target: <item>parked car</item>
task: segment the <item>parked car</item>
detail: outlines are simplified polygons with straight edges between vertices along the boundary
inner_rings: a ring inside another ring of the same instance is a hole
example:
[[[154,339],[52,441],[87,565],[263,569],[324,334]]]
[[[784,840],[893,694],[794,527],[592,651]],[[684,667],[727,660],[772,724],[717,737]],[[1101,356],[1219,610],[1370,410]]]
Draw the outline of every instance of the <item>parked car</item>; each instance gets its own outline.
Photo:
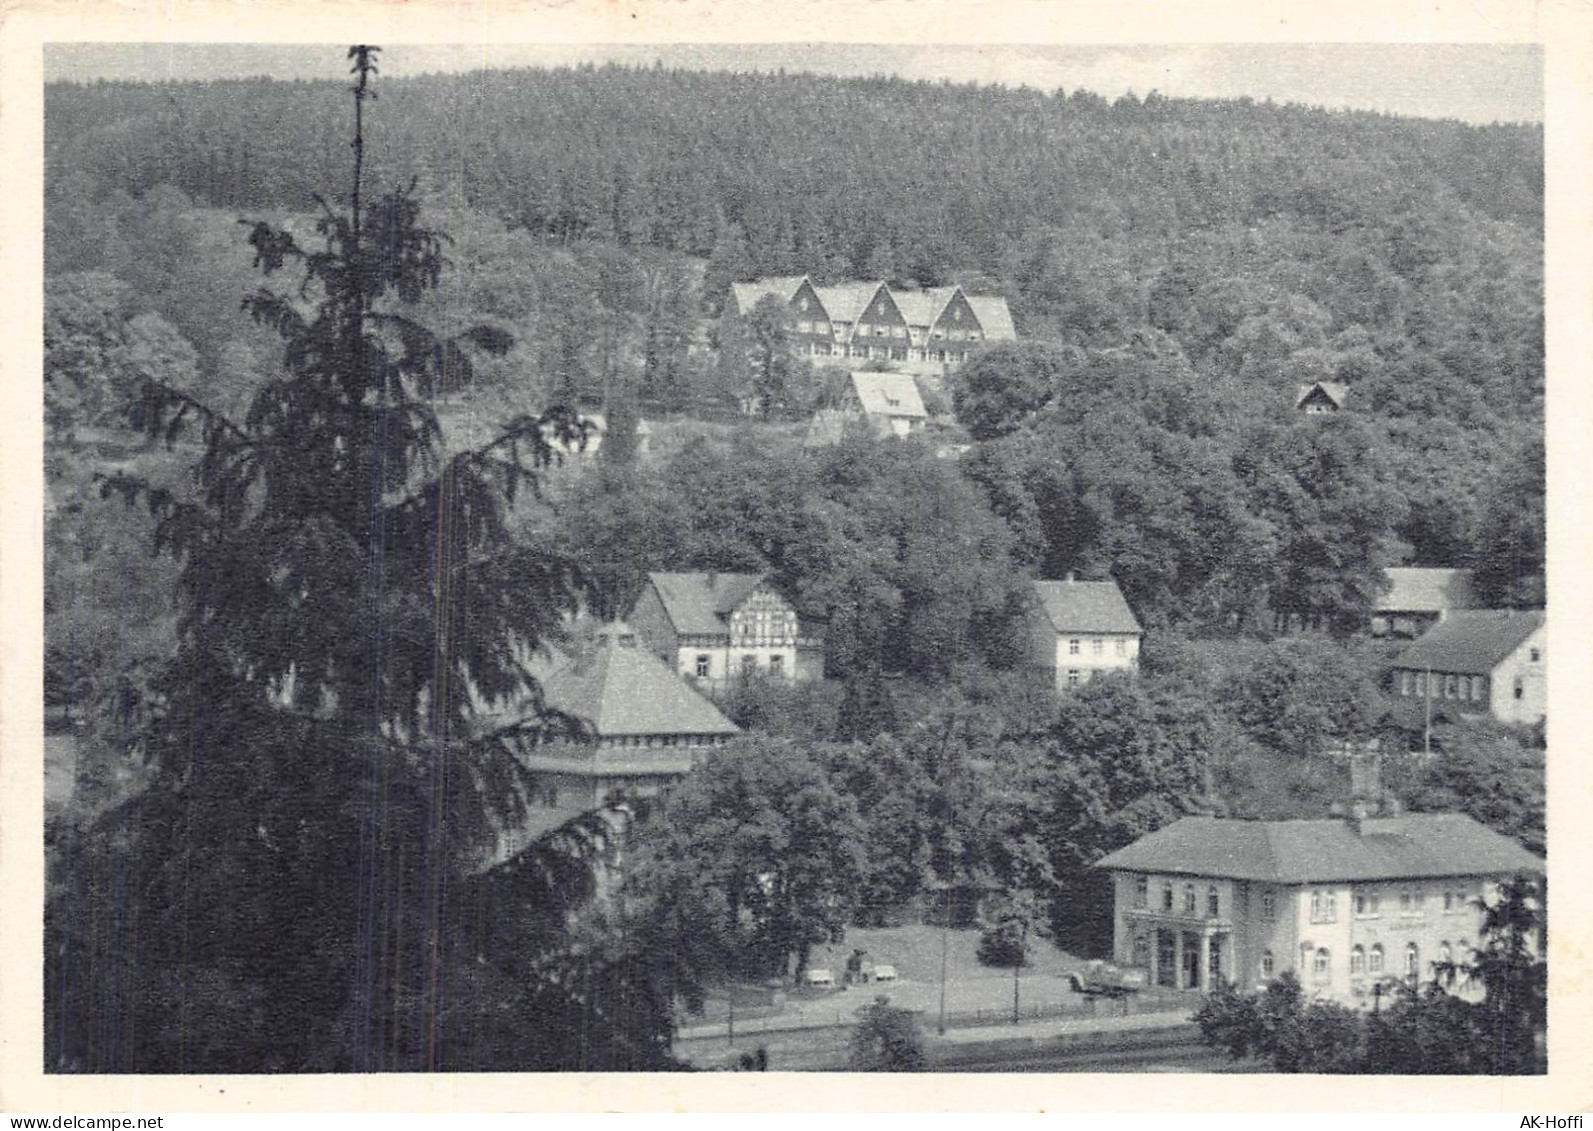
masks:
[[[898,973],[895,967],[889,964],[876,964],[872,970],[872,980],[876,982],[888,982],[897,981]]]
[[[1143,969],[1119,967],[1103,960],[1092,960],[1080,971],[1070,971],[1067,976],[1074,992],[1112,997],[1120,997],[1142,990],[1147,983],[1146,973]]]
[[[821,988],[833,988],[836,984],[832,971],[826,968],[809,968],[804,972],[803,983],[806,987]]]

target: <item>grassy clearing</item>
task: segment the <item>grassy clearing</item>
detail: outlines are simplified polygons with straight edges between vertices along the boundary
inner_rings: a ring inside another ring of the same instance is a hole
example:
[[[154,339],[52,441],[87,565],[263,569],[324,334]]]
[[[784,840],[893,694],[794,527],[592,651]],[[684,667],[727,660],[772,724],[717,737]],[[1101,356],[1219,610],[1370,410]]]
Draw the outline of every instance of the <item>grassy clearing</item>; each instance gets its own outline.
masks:
[[[895,966],[902,980],[939,982],[941,972],[942,928],[928,924],[886,928],[850,928],[841,944],[816,948],[809,965],[830,968],[838,980],[854,947],[866,950],[865,966],[887,964]],[[958,982],[993,979],[1011,983],[1011,970],[980,965],[976,956],[980,932],[971,929],[945,931],[947,980]],[[1082,965],[1082,960],[1043,940],[1031,940],[1029,960],[1022,973],[1059,975]]]

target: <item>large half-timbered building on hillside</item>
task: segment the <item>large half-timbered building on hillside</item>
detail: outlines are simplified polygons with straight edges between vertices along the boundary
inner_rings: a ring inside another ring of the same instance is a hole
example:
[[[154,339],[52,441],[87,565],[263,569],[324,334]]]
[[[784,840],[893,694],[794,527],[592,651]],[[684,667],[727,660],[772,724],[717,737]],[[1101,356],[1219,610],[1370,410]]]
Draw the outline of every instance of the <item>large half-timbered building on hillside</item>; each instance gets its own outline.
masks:
[[[764,298],[772,298],[789,312],[793,347],[799,356],[886,362],[903,371],[937,375],[947,373],[966,361],[971,351],[986,341],[1014,341],[1017,336],[1005,297],[966,294],[959,285],[919,289],[892,288],[882,281],[857,281],[818,287],[809,276],[781,276],[733,284],[726,314],[745,319]]]

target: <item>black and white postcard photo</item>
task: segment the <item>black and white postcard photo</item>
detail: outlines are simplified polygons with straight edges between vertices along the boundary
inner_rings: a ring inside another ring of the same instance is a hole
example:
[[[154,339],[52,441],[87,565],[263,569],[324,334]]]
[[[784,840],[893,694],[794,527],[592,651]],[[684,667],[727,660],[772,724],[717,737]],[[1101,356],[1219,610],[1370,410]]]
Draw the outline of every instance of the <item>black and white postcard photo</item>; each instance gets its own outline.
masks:
[[[290,4],[188,24],[141,5],[10,28],[9,128],[6,554],[4,1055],[13,1112],[251,1110],[447,1104],[416,1084],[435,1073],[488,1089],[472,1110],[729,1108],[1566,1111],[1587,1109],[1587,831],[1578,685],[1590,678],[1576,550],[1587,412],[1587,135],[1555,100],[1591,81],[1563,5],[1498,7],[1498,24],[1362,37],[1220,21],[1197,43],[1147,18],[1074,36],[1058,5],[951,6],[796,2],[746,12],[687,4],[516,6],[500,30],[458,8],[329,16]]]

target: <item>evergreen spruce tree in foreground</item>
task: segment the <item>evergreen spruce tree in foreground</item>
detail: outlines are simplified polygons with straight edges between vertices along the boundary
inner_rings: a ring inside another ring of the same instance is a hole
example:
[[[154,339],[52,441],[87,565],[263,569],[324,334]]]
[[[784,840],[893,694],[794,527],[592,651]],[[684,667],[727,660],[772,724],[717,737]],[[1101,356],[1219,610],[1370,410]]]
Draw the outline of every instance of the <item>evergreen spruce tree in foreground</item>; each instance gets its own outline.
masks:
[[[485,446],[448,454],[428,397],[471,381],[471,351],[504,352],[510,336],[487,326],[442,339],[403,314],[443,272],[443,236],[422,226],[412,187],[363,202],[364,118],[379,49],[351,48],[355,114],[352,185],[346,212],[321,201],[317,249],[282,227],[249,222],[256,263],[267,275],[296,268],[297,288],[251,294],[244,307],[284,341],[284,372],[258,390],[243,419],[228,419],[155,375],[144,380],[129,409],[135,427],[174,446],[198,435],[192,499],[119,475],[103,485],[154,516],[157,547],[179,561],[179,649],[147,704],[139,754],[153,766],[153,784],[72,845],[47,911],[46,1070],[95,1072],[217,1072],[658,1067],[664,1062],[669,1027],[636,961],[569,944],[564,912],[587,891],[604,823],[568,825],[500,869],[477,875],[499,832],[522,818],[525,780],[515,751],[554,730],[520,661],[588,592],[572,563],[510,537],[505,512],[581,426],[569,408],[515,417]],[[475,716],[481,704],[531,703],[524,716],[487,731]]]

